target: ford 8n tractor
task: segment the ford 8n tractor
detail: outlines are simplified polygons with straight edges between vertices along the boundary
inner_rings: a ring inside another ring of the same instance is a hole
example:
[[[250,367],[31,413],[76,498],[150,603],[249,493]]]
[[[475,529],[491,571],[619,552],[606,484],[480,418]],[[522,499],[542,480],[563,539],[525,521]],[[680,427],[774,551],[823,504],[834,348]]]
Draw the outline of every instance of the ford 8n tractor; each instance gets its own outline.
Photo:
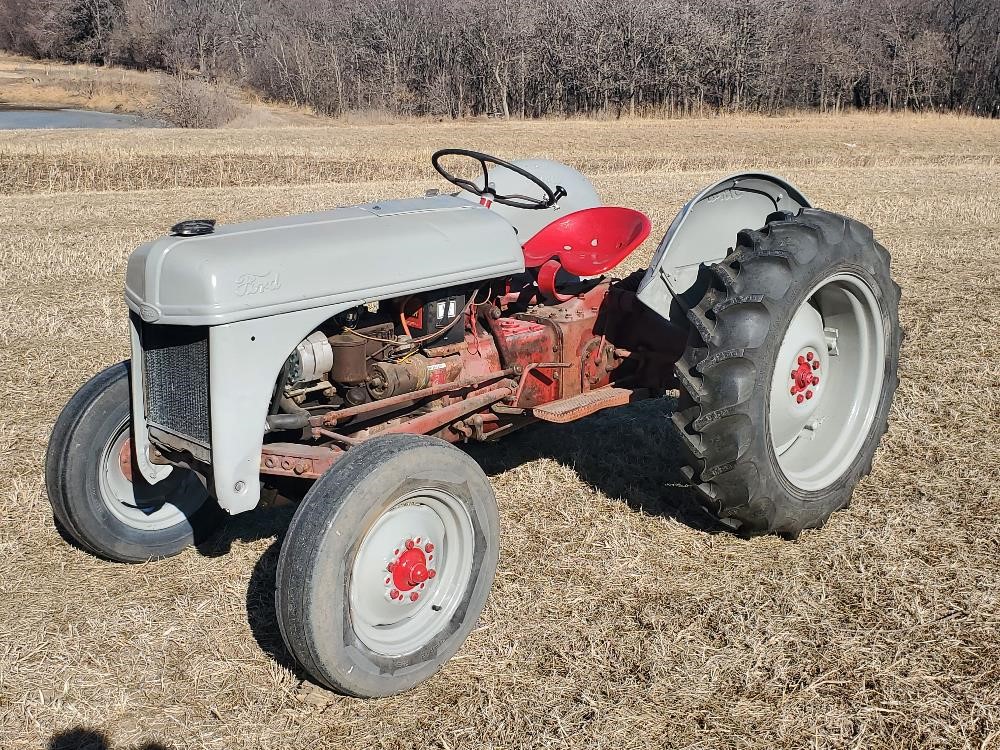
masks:
[[[738,535],[797,535],[846,505],[858,480],[869,471],[897,382],[899,289],[890,276],[890,255],[860,222],[814,208],[794,185],[764,173],[738,174],[710,185],[685,204],[659,245],[647,270],[618,279],[605,277],[651,232],[648,217],[628,208],[603,206],[587,178],[568,166],[545,160],[509,162],[478,152],[450,148],[433,155],[432,164],[458,191],[224,226],[205,219],[183,222],[130,255],[125,283],[133,357],[96,375],[71,398],[52,429],[45,476],[55,521],[83,548],[112,561],[142,561],[177,554],[227,515],[253,510],[264,488],[310,482],[284,538],[277,569],[276,614],[287,648],[311,677],[331,688],[361,697],[394,694],[426,680],[460,647],[485,605],[498,560],[498,509],[490,483],[478,465],[453,443],[495,440],[535,421],[567,423],[602,410],[680,390],[672,422],[684,451],[682,470],[709,512]]]

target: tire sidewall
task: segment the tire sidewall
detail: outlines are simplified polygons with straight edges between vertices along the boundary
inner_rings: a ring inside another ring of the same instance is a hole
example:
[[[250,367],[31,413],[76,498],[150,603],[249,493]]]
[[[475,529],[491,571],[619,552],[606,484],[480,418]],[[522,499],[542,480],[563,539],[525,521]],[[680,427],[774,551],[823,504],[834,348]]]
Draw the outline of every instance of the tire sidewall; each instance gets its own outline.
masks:
[[[198,541],[198,532],[215,526],[221,512],[210,496],[190,517],[164,529],[138,529],[125,523],[113,514],[103,499],[100,477],[103,456],[108,444],[131,419],[129,368],[126,362],[105,370],[86,384],[68,403],[63,414],[71,420],[67,426],[60,417],[54,431],[67,430],[65,435],[55,434],[52,439],[65,441],[48,472],[56,487],[49,486],[49,494],[58,493],[62,513],[56,513],[57,518],[64,520],[70,533],[84,546],[102,557],[125,562],[138,562],[171,556]],[[179,469],[162,481],[169,484],[164,489],[177,485],[178,477],[173,476]],[[133,481],[145,481],[136,475]]]
[[[435,438],[423,438],[417,446],[391,456],[362,472],[349,465],[336,466],[315,484],[302,503],[301,513],[310,503],[326,503],[331,509],[323,525],[322,535],[310,556],[304,612],[311,660],[321,680],[333,688],[365,697],[388,695],[407,690],[432,676],[462,645],[486,603],[498,561],[498,513],[491,485],[473,460],[454,447]],[[471,518],[474,537],[473,567],[463,596],[447,625],[420,650],[400,657],[389,657],[372,651],[359,639],[350,622],[350,579],[360,544],[377,519],[400,498],[419,489],[441,489],[459,500]],[[331,503],[330,490],[338,497]],[[350,475],[347,485],[340,483]]]

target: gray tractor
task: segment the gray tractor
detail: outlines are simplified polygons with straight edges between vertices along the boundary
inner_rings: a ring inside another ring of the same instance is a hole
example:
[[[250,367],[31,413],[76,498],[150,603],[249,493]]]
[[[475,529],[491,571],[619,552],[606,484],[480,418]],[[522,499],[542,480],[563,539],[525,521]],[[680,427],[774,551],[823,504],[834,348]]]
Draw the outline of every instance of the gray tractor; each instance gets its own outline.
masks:
[[[509,162],[471,150],[449,149],[435,153],[431,163],[458,191],[224,226],[209,220],[184,221],[130,255],[124,284],[133,357],[96,375],[71,398],[52,429],[45,476],[55,521],[80,547],[111,561],[138,562],[176,554],[215,528],[227,515],[251,511],[263,494],[301,498],[281,548],[276,585],[276,613],[287,648],[312,678],[333,689],[362,697],[403,691],[427,679],[459,649],[485,605],[498,560],[498,509],[490,483],[477,464],[454,443],[490,442],[534,422],[568,423],[604,409],[680,391],[672,424],[684,448],[683,469],[704,505],[725,527],[741,535],[778,534],[793,538],[847,504],[857,481],[869,471],[897,383],[899,288],[890,277],[890,255],[859,222],[814,207],[791,183],[761,172],[718,180],[691,199],[672,223],[647,270],[618,279],[605,275],[648,237],[651,222],[636,210],[602,205],[589,180],[567,165],[545,160]]]

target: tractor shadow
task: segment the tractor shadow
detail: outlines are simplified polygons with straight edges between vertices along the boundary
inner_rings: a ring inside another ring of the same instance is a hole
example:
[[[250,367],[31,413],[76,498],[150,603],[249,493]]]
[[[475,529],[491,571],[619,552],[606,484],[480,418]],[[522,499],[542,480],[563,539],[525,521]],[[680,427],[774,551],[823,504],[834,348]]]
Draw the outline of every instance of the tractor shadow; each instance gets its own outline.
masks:
[[[252,635],[263,652],[278,664],[294,673],[300,680],[312,682],[310,678],[301,668],[286,648],[278,623],[275,602],[276,569],[284,534],[284,529],[258,560],[252,571],[247,591],[246,604],[247,619]]]
[[[47,750],[110,750],[114,747],[119,747],[104,730],[82,726],[79,726],[60,731],[52,735],[47,744]],[[134,747],[134,750],[172,750],[168,746],[152,739]]]
[[[680,471],[682,464],[682,447],[668,424],[676,403],[675,398],[657,398],[603,411],[571,424],[536,423],[494,444],[465,446],[467,451],[491,477],[541,458],[548,458],[574,470],[581,480],[609,498],[623,502],[636,511],[670,518],[701,532],[716,533],[723,528],[701,507]]]

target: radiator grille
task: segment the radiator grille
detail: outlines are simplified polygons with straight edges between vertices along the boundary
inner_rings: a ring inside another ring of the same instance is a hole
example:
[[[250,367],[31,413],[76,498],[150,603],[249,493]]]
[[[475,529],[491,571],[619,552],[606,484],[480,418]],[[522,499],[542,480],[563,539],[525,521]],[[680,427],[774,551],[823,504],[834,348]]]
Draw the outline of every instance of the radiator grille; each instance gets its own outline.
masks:
[[[206,448],[210,447],[209,368],[208,329],[204,327],[157,325],[144,324],[142,328],[143,366],[147,421],[151,426],[160,428]]]

